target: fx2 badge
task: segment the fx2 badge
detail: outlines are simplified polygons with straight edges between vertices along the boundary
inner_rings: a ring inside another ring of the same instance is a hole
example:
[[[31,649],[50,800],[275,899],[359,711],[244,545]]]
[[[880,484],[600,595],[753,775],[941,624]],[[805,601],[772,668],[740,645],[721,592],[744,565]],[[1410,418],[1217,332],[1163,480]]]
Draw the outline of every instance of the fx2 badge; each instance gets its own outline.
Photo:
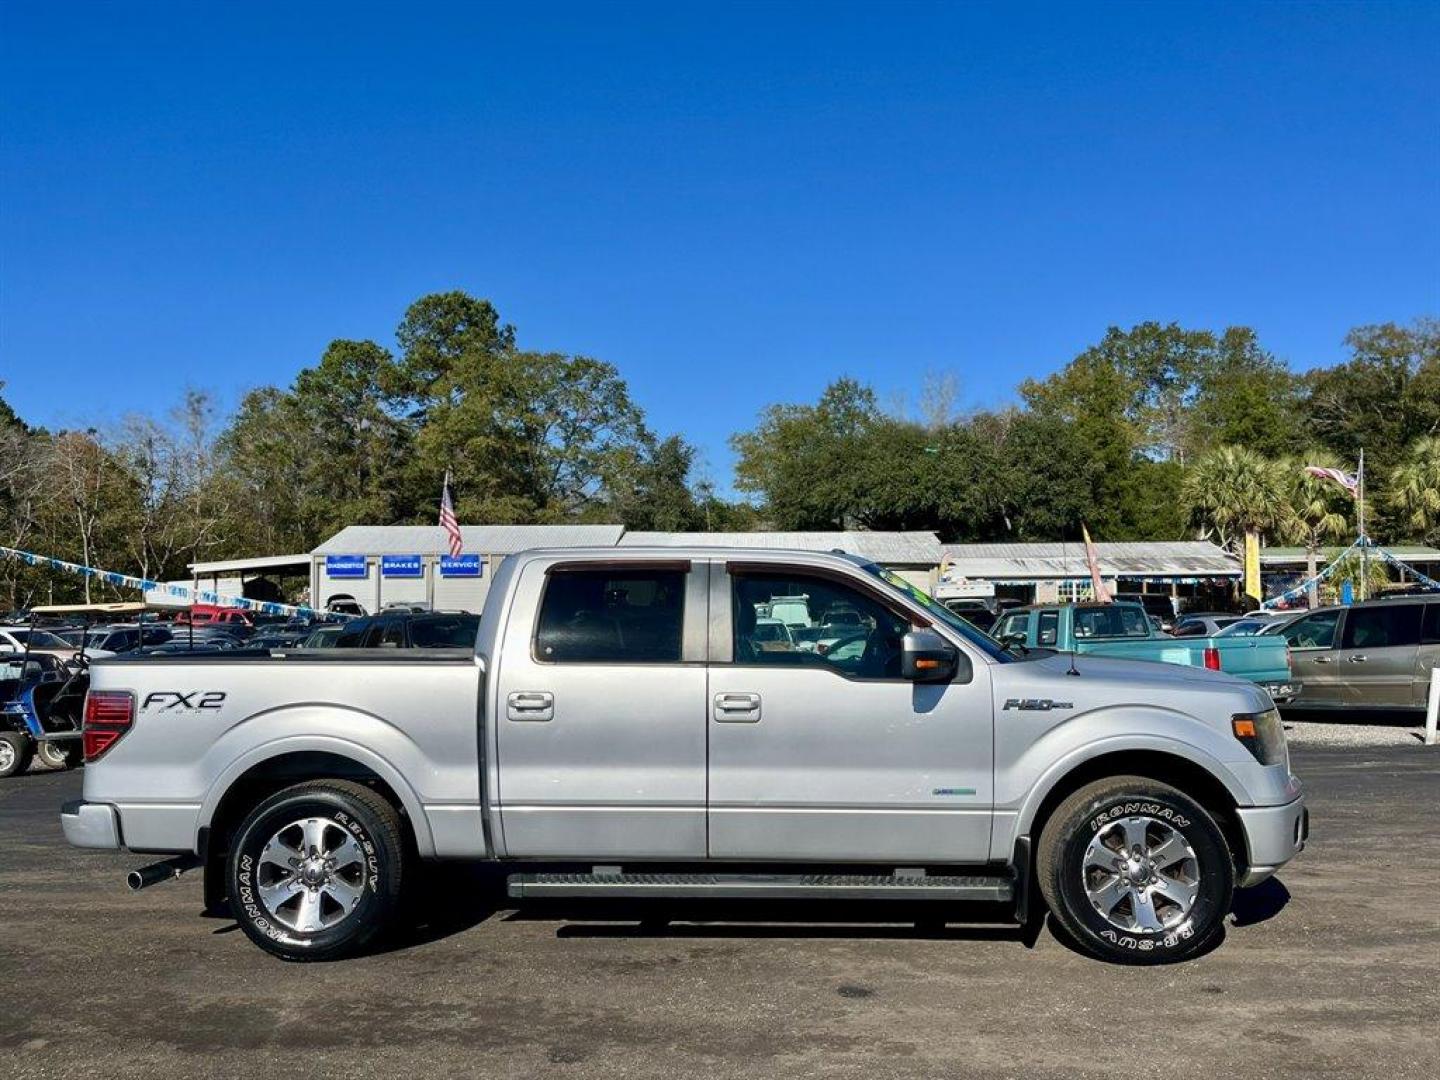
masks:
[[[217,711],[222,708],[227,694],[221,691],[196,691],[184,692],[168,690],[150,692],[145,698],[141,706],[141,712],[203,711]]]

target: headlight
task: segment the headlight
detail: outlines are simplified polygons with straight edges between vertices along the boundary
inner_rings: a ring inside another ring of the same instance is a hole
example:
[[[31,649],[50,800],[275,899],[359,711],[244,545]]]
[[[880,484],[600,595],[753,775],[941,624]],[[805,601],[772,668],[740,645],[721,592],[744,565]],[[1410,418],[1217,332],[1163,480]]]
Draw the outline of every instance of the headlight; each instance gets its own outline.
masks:
[[[1279,711],[1272,708],[1263,712],[1239,714],[1232,716],[1232,730],[1235,736],[1262,765],[1289,765],[1288,750]]]

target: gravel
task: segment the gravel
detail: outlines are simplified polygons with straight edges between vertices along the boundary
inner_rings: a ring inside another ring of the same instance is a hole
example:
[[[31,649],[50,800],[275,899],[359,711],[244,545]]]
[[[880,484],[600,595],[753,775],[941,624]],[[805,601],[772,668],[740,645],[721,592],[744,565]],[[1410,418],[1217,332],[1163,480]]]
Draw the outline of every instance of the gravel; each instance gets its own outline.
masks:
[[[1341,713],[1345,720],[1332,719],[1336,714],[1328,714],[1323,719],[1303,714],[1283,713],[1284,725],[1288,742],[1292,745],[1355,747],[1386,746],[1414,746],[1423,742],[1424,734],[1423,716],[1417,713],[1392,716],[1357,711],[1353,715],[1349,712]],[[1437,760],[1440,765],[1440,746],[1436,746]]]

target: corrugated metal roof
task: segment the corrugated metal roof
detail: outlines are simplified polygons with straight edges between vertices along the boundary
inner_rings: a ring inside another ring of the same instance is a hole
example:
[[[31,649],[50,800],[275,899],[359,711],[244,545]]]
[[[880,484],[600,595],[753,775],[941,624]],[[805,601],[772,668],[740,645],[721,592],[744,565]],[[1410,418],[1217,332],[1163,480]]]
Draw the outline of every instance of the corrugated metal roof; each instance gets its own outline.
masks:
[[[936,533],[921,531],[857,531],[781,532],[626,532],[620,541],[620,546],[688,546],[758,548],[828,552],[837,549],[888,565],[912,565],[935,566],[939,561],[940,542]]]
[[[942,552],[952,560],[956,573],[969,578],[998,581],[1026,581],[1083,578],[1090,574],[1082,542],[1068,543],[1008,543],[943,545]],[[1173,542],[1104,542],[1096,544],[1100,566],[1104,576],[1188,578],[1241,576],[1242,570],[1239,559],[1206,540]]]
[[[506,555],[531,548],[548,547],[616,546],[624,530],[620,524],[564,524],[560,525],[461,525],[464,551],[489,555]],[[385,526],[353,525],[347,527],[313,550],[312,555],[347,554],[439,554],[448,552],[447,534],[441,526],[405,525]]]
[[[1440,561],[1440,549],[1431,546],[1402,544],[1398,545],[1378,545],[1395,558],[1405,561],[1428,562]],[[1304,565],[1308,559],[1304,547],[1274,546],[1261,548],[1261,564],[1287,564]],[[1346,548],[1339,546],[1328,546],[1317,550],[1317,559],[1322,566],[1338,557]]]

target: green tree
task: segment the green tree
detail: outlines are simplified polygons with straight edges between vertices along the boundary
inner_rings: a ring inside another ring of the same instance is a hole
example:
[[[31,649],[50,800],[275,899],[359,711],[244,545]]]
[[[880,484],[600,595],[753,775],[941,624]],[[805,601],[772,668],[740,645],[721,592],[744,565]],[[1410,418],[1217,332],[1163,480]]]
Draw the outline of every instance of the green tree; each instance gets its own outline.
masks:
[[[1409,448],[1403,461],[1392,470],[1389,480],[1388,500],[1396,518],[1414,539],[1427,543],[1440,542],[1440,436],[1426,436],[1419,439]]]
[[[1238,550],[1240,540],[1249,535],[1289,536],[1295,528],[1295,515],[1290,499],[1293,483],[1286,463],[1266,459],[1243,447],[1220,447],[1204,456],[1187,469],[1182,486],[1182,495],[1196,525],[1206,532],[1213,532],[1223,546]]]
[[[1301,383],[1286,366],[1261,347],[1254,331],[1245,327],[1227,327],[1200,368],[1192,410],[1188,449],[1192,457],[1218,446],[1241,445],[1270,458],[1298,452],[1304,437],[1299,411]]]

